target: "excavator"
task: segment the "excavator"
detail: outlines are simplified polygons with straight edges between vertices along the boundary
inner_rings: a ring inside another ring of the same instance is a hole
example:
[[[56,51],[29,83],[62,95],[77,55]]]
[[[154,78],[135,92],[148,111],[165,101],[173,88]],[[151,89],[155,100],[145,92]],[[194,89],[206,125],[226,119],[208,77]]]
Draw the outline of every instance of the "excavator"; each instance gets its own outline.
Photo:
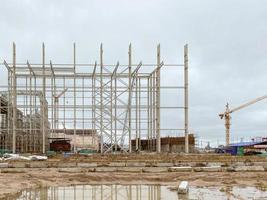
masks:
[[[259,97],[244,104],[233,109],[231,109],[230,110],[228,102],[226,105],[226,111],[225,109],[224,113],[220,113],[219,116],[221,119],[225,119],[226,136],[226,146],[229,146],[230,142],[230,128],[231,122],[230,124],[231,118],[231,114],[234,112],[249,106],[258,102],[267,98],[267,95],[265,95],[260,97]]]

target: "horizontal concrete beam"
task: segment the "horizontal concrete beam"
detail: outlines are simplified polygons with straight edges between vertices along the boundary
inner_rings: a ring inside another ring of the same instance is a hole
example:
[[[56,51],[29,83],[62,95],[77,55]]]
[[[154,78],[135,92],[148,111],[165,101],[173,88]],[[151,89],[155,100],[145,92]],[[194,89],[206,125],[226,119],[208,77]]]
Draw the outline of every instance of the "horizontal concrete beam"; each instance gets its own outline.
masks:
[[[168,170],[170,172],[191,172],[192,171],[192,167],[188,166],[189,167],[184,166],[186,167],[169,167]]]
[[[238,166],[233,169],[237,172],[243,172],[241,171],[249,172],[253,172],[264,171],[264,167],[262,166]]]
[[[142,170],[143,172],[148,173],[157,173],[168,172],[168,167],[144,167]]]

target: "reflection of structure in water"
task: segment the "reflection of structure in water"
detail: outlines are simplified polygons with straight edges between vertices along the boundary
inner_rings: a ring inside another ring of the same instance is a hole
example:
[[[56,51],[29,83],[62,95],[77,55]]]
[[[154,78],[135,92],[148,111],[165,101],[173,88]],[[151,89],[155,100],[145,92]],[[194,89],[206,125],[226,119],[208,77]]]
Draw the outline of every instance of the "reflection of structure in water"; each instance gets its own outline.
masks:
[[[86,199],[99,200],[108,200],[112,199],[121,200],[139,200],[143,199],[150,200],[158,200],[162,199],[161,190],[162,190],[161,186],[157,185],[81,185],[79,186],[55,187],[31,190],[27,190],[23,191],[21,195],[18,199],[19,200],[42,199],[55,199],[64,200],[71,199],[82,200]]]
[[[22,192],[20,197],[16,198],[19,200],[30,200],[34,199],[45,200],[49,199],[52,200],[88,200],[86,199],[95,200],[177,200],[200,199],[211,200],[215,199],[214,197],[219,200],[224,199],[230,199],[233,197],[237,196],[241,199],[267,199],[267,192],[258,188],[252,187],[237,186],[226,188],[222,192],[221,187],[190,187],[189,194],[186,195],[177,193],[177,190],[171,191],[168,186],[150,185],[75,185],[77,186],[56,187],[52,187],[40,189],[29,189]],[[231,190],[231,194],[226,191]]]

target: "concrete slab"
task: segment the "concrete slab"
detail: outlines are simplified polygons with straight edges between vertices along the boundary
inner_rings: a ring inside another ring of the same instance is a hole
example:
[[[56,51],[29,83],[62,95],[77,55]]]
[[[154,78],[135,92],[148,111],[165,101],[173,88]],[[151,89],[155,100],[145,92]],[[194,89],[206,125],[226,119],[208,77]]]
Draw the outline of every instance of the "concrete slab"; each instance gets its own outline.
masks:
[[[253,172],[264,171],[264,167],[262,166],[237,166],[234,168],[236,172],[248,171]]]
[[[77,167],[77,163],[75,162],[59,162],[58,164],[58,168],[73,168]]]
[[[219,166],[215,166],[211,167],[194,167],[193,170],[195,172],[221,172],[222,170],[223,169]]]
[[[146,167],[146,163],[144,162],[127,162],[126,165],[126,167]]]
[[[193,167],[193,171],[196,172],[203,172],[203,168],[201,167]]]
[[[237,166],[243,166],[247,165],[243,162],[234,162],[229,165],[234,167]]]
[[[170,167],[169,166],[168,171],[173,172],[191,172],[192,171],[192,167],[190,166],[186,166],[188,167]]]
[[[267,162],[254,162],[254,165],[257,166],[264,166],[265,167],[266,166],[267,168]]]
[[[83,173],[88,172],[84,169],[80,168],[62,168],[58,169],[58,172],[63,173]]]
[[[95,172],[117,172],[117,168],[115,167],[97,167],[96,169],[95,167]]]
[[[9,165],[10,168],[24,168],[28,166],[25,166],[29,163],[23,162],[10,162]]]
[[[108,167],[109,165],[109,163],[105,162],[100,162],[95,164],[97,164],[97,167]]]
[[[124,162],[111,162],[107,164],[109,165],[107,166],[114,167],[126,167],[126,163]]]
[[[48,163],[47,162],[43,162],[39,161],[41,162],[35,161],[34,162],[30,162],[29,165],[30,168],[48,168]]]
[[[168,172],[168,167],[144,167],[142,171],[146,173],[155,173]]]
[[[216,166],[214,167],[220,166],[220,167],[226,164],[219,162],[209,162],[208,164],[207,162],[207,167],[213,167]]]
[[[50,161],[48,162],[46,162],[49,169],[50,168],[58,168],[59,161],[54,162]]]
[[[20,169],[18,168],[4,168],[6,169],[1,169],[1,171],[0,169],[1,173],[26,173],[26,170],[21,168]]]
[[[172,163],[156,163],[154,164],[153,165],[153,166],[158,167],[172,167],[175,165]]]
[[[144,168],[138,167],[117,167],[117,171],[120,172],[133,172],[138,173],[142,172],[142,169]]]
[[[194,162],[187,163],[181,162],[177,162],[173,164],[175,165],[173,166],[182,167],[191,166],[191,167],[196,165],[196,163]]]
[[[9,164],[7,163],[0,163],[0,168],[8,168]]]
[[[97,167],[97,163],[77,163],[77,167],[84,168],[88,168]]]
[[[221,172],[222,170],[221,166],[214,166],[210,167],[202,167],[203,172]]]
[[[193,167],[206,167],[208,163],[206,162],[199,162],[195,163],[195,165],[190,165]]]

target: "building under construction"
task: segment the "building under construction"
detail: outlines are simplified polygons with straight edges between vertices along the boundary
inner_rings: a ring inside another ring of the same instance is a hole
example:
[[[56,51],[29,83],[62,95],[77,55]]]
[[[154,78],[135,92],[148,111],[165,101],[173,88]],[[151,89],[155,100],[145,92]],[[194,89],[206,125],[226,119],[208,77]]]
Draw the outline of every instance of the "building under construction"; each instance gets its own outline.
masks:
[[[172,153],[176,152],[176,153],[185,151],[185,137],[183,136],[179,137],[161,137],[161,152],[165,152]],[[139,150],[142,151],[156,151],[156,146],[152,144],[154,143],[155,144],[156,143],[156,139],[149,140],[147,139],[138,139]],[[194,151],[195,153],[195,137],[193,134],[189,134],[188,137],[188,144],[189,152],[193,153]],[[136,147],[136,140],[132,140],[132,148],[135,149]]]
[[[169,64],[162,60],[160,45],[158,45],[155,54],[155,63],[145,63],[133,61],[131,43],[128,50],[128,63],[105,64],[103,45],[101,44],[99,52],[99,60],[92,64],[76,62],[76,44],[73,45],[73,63],[59,63],[47,62],[45,47],[43,43],[41,54],[42,58],[40,63],[32,63],[28,61],[20,63],[16,61],[16,45],[13,43],[13,58],[12,63],[4,60],[3,65],[8,76],[7,85],[2,87],[0,108],[1,112],[0,148],[12,150],[14,152],[28,152],[45,153],[49,148],[49,138],[59,138],[71,135],[73,151],[77,152],[80,148],[91,148],[92,144],[99,145],[100,153],[105,153],[115,151],[130,152],[141,150],[140,140],[145,139],[148,143],[146,150],[161,152],[161,137],[179,132],[185,134],[184,145],[184,151],[189,153],[188,138],[188,46],[184,45],[184,60],[179,64]],[[163,110],[178,116],[176,127],[168,126],[163,126],[163,120],[161,114]],[[166,69],[175,77],[177,72],[177,78],[180,82],[172,85],[168,80],[163,86],[163,74]],[[177,93],[179,97],[166,105],[162,104],[163,95]],[[78,136],[92,135],[90,140],[83,140],[83,145],[78,145]],[[135,141],[134,146],[132,140]]]

